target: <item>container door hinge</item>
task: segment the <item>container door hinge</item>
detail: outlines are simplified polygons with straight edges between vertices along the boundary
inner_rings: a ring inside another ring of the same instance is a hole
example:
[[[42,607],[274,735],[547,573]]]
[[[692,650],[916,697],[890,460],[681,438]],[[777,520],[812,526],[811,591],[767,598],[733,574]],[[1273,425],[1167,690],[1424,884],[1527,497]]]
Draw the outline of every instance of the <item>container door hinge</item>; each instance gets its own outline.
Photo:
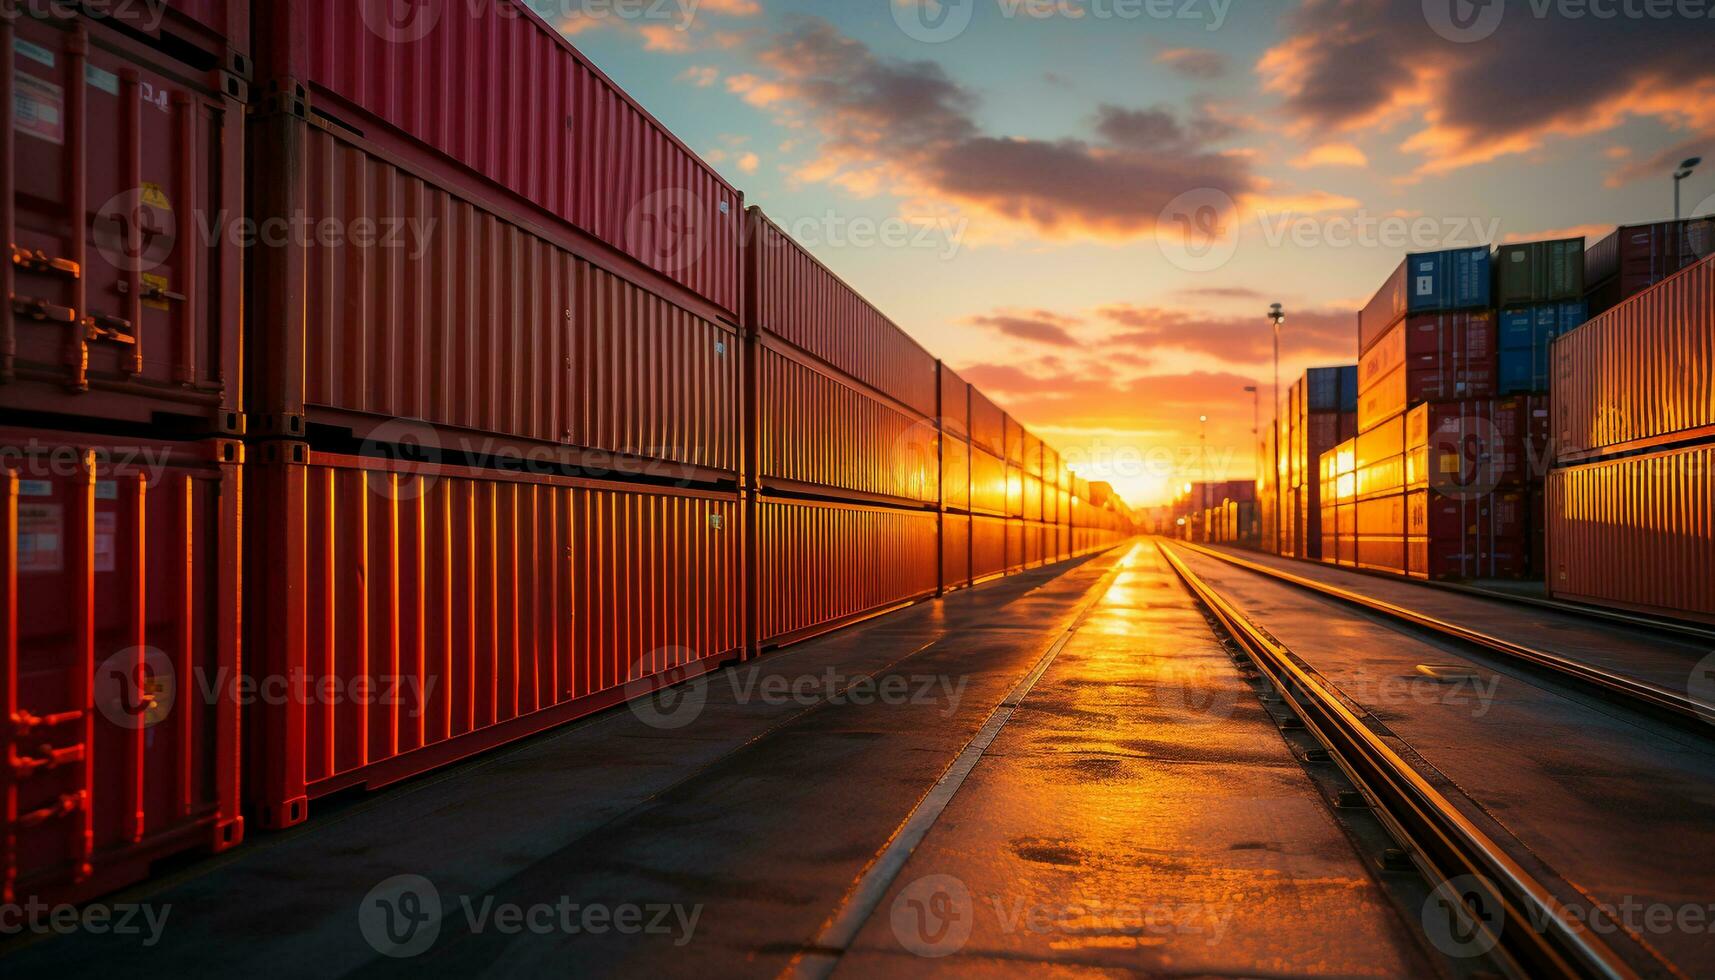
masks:
[[[83,762],[85,758],[85,746],[80,743],[57,748],[45,745],[39,747],[36,755],[21,755],[15,746],[9,749],[9,767],[16,778],[28,778],[43,770],[52,770],[65,766]]]
[[[12,299],[12,306],[16,315],[40,321],[64,323],[70,325],[79,323],[75,309],[51,303],[44,299],[14,295]]]
[[[173,292],[163,288],[157,284],[145,283],[141,289],[141,299],[145,302],[183,302],[188,298],[183,294]],[[118,291],[122,294],[127,294],[130,288],[128,283],[122,280],[118,284]]]
[[[38,826],[52,819],[70,816],[83,810],[87,802],[87,794],[81,791],[61,795],[56,803],[40,809],[19,815],[16,822],[19,827],[33,827]]]
[[[129,320],[107,314],[93,313],[83,320],[89,340],[104,340],[121,344],[134,345],[136,341],[133,323]]]

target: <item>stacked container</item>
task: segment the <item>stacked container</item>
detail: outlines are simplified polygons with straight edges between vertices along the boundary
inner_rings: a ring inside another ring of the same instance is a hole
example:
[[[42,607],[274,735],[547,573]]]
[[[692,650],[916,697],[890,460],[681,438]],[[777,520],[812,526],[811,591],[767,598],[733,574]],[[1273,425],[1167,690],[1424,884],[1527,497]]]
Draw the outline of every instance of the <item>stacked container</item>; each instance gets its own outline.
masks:
[[[1351,438],[1322,454],[1320,461],[1321,535],[1323,551],[1320,557],[1324,563],[1353,567],[1357,565],[1356,542],[1356,438]]]
[[[229,685],[239,661],[240,445],[227,438],[242,431],[237,337],[241,271],[236,243],[201,233],[204,220],[241,209],[243,102],[248,97],[249,41],[241,4],[210,1],[193,6],[106,5],[85,14],[8,6],[0,18],[0,131],[6,165],[0,212],[12,253],[1,269],[7,301],[0,313],[0,407],[8,418],[0,476],[0,538],[11,542],[1,560],[0,686],[7,694],[6,853],[0,860],[0,901],[73,902],[143,876],[150,861],[184,850],[228,848],[240,840],[237,695]]]
[[[1715,400],[1711,399],[1711,378],[1715,376],[1715,260],[1713,256],[1626,300],[1554,343],[1553,403],[1558,460],[1548,480],[1548,588],[1555,596],[1659,614],[1715,622],[1715,434]]]
[[[255,23],[261,96],[251,122],[253,210],[261,226],[290,229],[254,249],[247,339],[250,424],[250,667],[259,679],[306,678],[313,692],[407,679],[401,690],[434,691],[426,703],[289,698],[257,708],[253,790],[257,812],[273,827],[304,820],[310,800],[347,787],[382,785],[711,668],[745,651],[740,196],[523,3],[444,4],[409,33],[375,29],[362,5],[279,0]],[[848,528],[851,514],[818,513],[824,528]],[[828,409],[825,389],[804,386],[804,403]],[[934,529],[889,529],[930,539]]]
[[[1320,560],[1323,542],[1320,462],[1322,455],[1342,441],[1355,436],[1359,370],[1353,365],[1309,369],[1291,386],[1287,400],[1289,410],[1284,423],[1287,448],[1284,463],[1289,515],[1284,523],[1289,529],[1285,554]]]
[[[225,849],[241,841],[238,697],[242,394],[239,373],[240,248],[227,236],[204,234],[205,221],[242,210],[242,146],[249,57],[241,4],[196,4],[202,22],[175,3],[157,24],[143,5],[109,5],[87,12],[8,3],[0,13],[1,225],[12,252],[0,268],[6,302],[0,312],[0,447],[0,677],[5,747],[0,824],[0,904],[78,902],[144,877],[151,862],[184,851]]]
[[[1715,216],[1704,216],[1679,221],[1623,226],[1590,247],[1585,256],[1584,273],[1589,315],[1599,314],[1705,258],[1715,253]]]

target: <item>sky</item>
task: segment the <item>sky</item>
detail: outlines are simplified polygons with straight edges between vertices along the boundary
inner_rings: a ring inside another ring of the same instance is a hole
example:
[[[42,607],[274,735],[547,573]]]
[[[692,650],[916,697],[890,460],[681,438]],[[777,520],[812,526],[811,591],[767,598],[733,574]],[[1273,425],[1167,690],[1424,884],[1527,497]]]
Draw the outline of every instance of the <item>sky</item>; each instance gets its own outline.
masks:
[[[1356,313],[1408,251],[1606,233],[1616,225],[1672,217],[1674,164],[1691,155],[1713,158],[1682,185],[1686,214],[1715,213],[1715,0],[1148,0],[530,0],[540,13],[747,196],[900,325],[1062,452],[1084,477],[1109,480],[1136,506],[1162,503],[1182,481],[1253,476],[1253,385],[1267,426],[1273,371],[1267,305],[1283,303],[1282,385],[1310,366],[1356,363]]]

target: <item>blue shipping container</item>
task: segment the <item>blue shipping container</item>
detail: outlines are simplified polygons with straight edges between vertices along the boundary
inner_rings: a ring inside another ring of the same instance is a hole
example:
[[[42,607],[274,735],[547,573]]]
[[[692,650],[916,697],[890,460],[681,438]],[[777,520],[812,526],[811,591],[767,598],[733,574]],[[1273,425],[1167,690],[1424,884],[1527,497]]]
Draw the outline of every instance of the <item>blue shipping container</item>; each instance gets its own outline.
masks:
[[[1357,365],[1347,365],[1333,368],[1313,368],[1306,371],[1308,386],[1308,412],[1355,412],[1357,399]]]
[[[1579,326],[1587,319],[1587,306],[1582,301],[1549,304],[1501,311],[1499,318],[1499,393],[1503,395],[1547,391],[1549,387],[1549,355],[1554,338]]]
[[[1478,247],[1408,255],[1359,315],[1360,353],[1364,353],[1396,323],[1405,316],[1414,314],[1488,308],[1492,301],[1492,259],[1487,245]]]

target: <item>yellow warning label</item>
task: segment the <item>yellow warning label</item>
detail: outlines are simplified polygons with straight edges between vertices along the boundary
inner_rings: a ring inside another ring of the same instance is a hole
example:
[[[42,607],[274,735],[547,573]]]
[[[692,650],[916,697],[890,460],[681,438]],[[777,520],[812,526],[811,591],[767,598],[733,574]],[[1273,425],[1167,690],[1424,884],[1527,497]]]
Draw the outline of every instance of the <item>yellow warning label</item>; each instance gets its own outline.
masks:
[[[142,200],[145,205],[171,213],[173,209],[169,198],[164,189],[158,184],[145,182],[142,186]]]

